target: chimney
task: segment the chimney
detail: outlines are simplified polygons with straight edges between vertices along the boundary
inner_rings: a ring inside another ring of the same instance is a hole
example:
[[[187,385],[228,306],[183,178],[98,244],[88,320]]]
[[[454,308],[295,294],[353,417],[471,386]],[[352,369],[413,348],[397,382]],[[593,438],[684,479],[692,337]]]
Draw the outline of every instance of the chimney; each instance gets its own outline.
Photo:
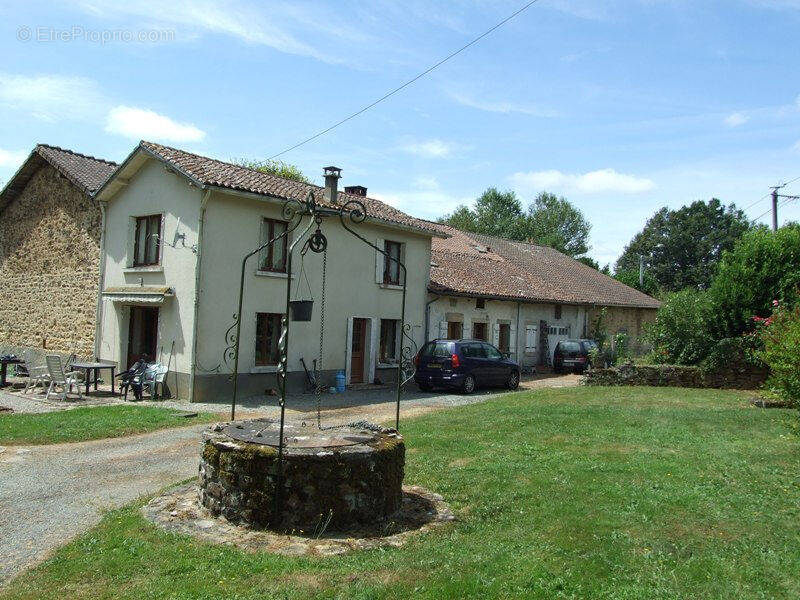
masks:
[[[329,204],[338,204],[338,181],[341,176],[341,169],[334,166],[329,166],[324,168],[325,185],[324,196],[324,201]]]
[[[362,186],[345,186],[345,192],[350,194],[359,196],[366,197],[367,193],[367,188]]]

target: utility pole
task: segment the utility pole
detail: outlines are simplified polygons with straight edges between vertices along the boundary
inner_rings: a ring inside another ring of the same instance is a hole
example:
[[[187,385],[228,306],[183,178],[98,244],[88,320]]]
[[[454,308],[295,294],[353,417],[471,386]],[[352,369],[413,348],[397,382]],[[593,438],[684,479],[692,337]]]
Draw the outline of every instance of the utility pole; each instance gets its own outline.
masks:
[[[772,230],[777,232],[778,226],[778,217],[777,213],[778,205],[778,190],[785,186],[781,185],[772,187]]]
[[[640,253],[639,258],[639,282],[640,290],[644,289],[644,255]]]

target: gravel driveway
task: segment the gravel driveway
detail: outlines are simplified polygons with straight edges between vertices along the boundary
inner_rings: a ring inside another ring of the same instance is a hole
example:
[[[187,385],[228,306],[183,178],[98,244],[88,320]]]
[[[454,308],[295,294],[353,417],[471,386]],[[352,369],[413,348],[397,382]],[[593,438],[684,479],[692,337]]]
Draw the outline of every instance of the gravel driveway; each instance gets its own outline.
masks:
[[[99,522],[105,510],[121,506],[143,495],[149,495],[170,484],[197,475],[200,433],[204,425],[120,438],[58,445],[0,448],[0,584],[25,568],[45,558],[48,553]],[[392,390],[350,392],[321,398],[324,404],[323,423],[337,423],[364,419],[391,424],[395,411]],[[402,419],[434,410],[480,402],[495,396],[498,392],[485,392],[471,395],[410,393],[404,396],[401,412]],[[312,421],[316,418],[316,399],[312,396],[301,396],[286,403],[294,409],[286,412],[289,419]],[[265,400],[268,404],[255,400],[248,403],[239,414],[243,417],[277,415],[274,398]],[[563,387],[577,384],[576,379],[566,376],[536,382],[523,387]],[[193,410],[227,411],[227,405],[192,405]]]

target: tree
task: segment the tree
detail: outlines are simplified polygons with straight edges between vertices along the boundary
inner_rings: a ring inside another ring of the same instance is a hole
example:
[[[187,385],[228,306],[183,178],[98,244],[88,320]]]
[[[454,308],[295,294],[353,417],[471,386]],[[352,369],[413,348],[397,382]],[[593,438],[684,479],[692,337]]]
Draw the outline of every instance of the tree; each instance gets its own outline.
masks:
[[[762,227],[756,228],[743,236],[732,251],[726,253],[719,266],[717,274],[709,291],[714,305],[716,317],[714,323],[715,332],[718,337],[732,337],[751,330],[753,326],[752,316],[770,317],[775,299],[783,305],[791,305],[796,301],[798,288],[800,284],[800,224],[790,224],[774,232]]]
[[[252,169],[261,172],[304,183],[310,183],[310,181],[302,171],[295,165],[290,164],[283,161],[270,159],[262,162],[248,159],[234,159],[232,162],[237,165]]]
[[[598,262],[592,258],[588,256],[580,256],[576,260],[599,271],[600,267]]]
[[[526,236],[538,244],[552,247],[567,255],[574,257],[584,254],[589,250],[588,239],[591,226],[580,210],[575,207],[564,198],[559,198],[552,194],[542,191],[528,208],[527,221],[525,232]]]
[[[623,283],[629,286],[639,290],[646,294],[653,296],[657,296],[659,292],[659,286],[654,276],[650,273],[645,271],[643,279],[643,285],[640,286],[639,271],[625,271],[619,271],[614,274],[614,278]]]
[[[626,247],[616,264],[616,271],[638,271],[640,254],[644,256],[645,267],[655,278],[661,288],[667,291],[675,291],[685,288],[706,289],[710,286],[716,268],[724,252],[732,249],[736,242],[751,226],[744,213],[732,204],[726,207],[716,198],[708,202],[698,201],[676,210],[662,208],[649,219],[642,231],[637,234]]]
[[[584,254],[588,251],[588,235],[591,227],[581,212],[566,200],[545,192],[541,193],[525,212],[520,200],[513,191],[500,192],[495,188],[488,188],[476,201],[473,209],[465,205],[458,206],[453,213],[444,216],[439,221],[465,231],[496,236],[519,241],[530,241],[537,244],[549,246],[574,257]]]
[[[524,215],[521,202],[513,191],[502,192],[494,188],[488,188],[476,201],[473,209],[464,205],[458,206],[453,213],[440,219],[444,223],[465,231],[517,240],[524,239],[522,229],[524,225]]]

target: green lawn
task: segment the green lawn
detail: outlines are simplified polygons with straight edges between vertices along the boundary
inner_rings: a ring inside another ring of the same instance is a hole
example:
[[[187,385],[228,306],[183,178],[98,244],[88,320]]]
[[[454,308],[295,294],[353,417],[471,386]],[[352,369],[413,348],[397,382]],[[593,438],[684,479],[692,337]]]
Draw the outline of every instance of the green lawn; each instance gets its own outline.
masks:
[[[56,553],[50,560],[12,582],[0,598],[228,598],[536,598],[799,598],[800,594],[800,442],[797,411],[751,409],[745,393],[659,388],[591,388],[525,391],[481,404],[434,413],[404,423],[408,451],[406,481],[442,493],[459,516],[459,522],[415,538],[407,546],[322,559],[290,558],[203,544],[155,529],[139,516],[139,504],[109,513],[100,525]]]
[[[214,414],[201,413],[196,417],[187,418],[182,416],[185,412],[156,407],[149,407],[126,405],[110,405],[112,406],[84,407],[63,411],[38,414],[10,414],[0,415],[0,445],[19,444],[48,444],[116,437],[146,432],[171,427],[187,426],[195,423],[215,420]]]

